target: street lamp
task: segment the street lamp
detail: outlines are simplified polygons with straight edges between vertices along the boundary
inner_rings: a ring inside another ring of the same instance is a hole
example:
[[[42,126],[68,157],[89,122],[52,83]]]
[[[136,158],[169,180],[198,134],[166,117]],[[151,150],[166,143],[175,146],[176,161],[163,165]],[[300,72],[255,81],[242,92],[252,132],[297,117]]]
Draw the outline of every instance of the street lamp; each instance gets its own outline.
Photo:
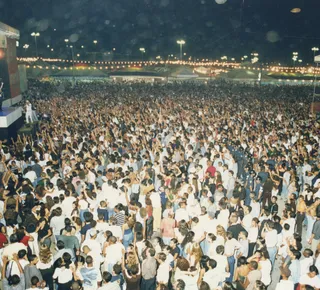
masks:
[[[182,60],[182,47],[185,43],[185,41],[183,40],[178,40],[177,43],[178,44],[180,45],[180,60]]]
[[[140,53],[141,51],[142,57],[142,62],[143,60],[144,56],[143,58],[145,51],[146,53],[145,48],[139,48]]]
[[[35,42],[36,52],[36,56],[38,59],[38,54],[37,41],[37,37],[41,36],[40,35],[40,33],[36,32],[32,32],[31,35],[32,36],[35,38]]]
[[[99,41],[95,40],[92,42],[96,45],[98,42]]]
[[[74,62],[74,54],[73,45],[70,45],[69,48],[71,49],[72,55],[72,72],[73,80],[72,85],[73,87],[75,82],[74,69],[75,71]],[[69,39],[67,39],[63,40],[67,43],[69,42]]]
[[[294,67],[295,67],[295,63],[298,59],[298,52],[293,52],[293,55],[292,59],[294,63]]]
[[[311,49],[313,51],[313,55],[315,59],[315,53],[320,50],[319,49],[318,47],[314,47]]]

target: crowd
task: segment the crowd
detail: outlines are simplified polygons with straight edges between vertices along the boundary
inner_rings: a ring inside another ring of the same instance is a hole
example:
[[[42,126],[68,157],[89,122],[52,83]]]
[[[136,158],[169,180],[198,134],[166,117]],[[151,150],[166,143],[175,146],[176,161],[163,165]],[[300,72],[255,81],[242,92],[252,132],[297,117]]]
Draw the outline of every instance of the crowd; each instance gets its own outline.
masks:
[[[30,85],[29,100],[38,113],[39,127],[36,136],[19,136],[17,140],[0,141],[0,244],[2,289],[109,290],[172,290],[230,290],[234,289],[263,290],[320,289],[320,178],[319,121],[310,112],[309,87],[264,86],[259,87],[219,82],[204,84],[191,83],[159,85],[94,83],[78,84],[73,88],[67,84],[32,81]]]

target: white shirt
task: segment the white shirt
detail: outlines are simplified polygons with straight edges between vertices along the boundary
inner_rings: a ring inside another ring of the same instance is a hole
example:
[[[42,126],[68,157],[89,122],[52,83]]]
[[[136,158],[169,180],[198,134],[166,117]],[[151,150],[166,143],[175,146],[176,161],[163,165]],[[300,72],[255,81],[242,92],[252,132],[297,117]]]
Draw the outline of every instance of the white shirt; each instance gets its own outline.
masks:
[[[257,227],[251,227],[248,232],[248,237],[249,243],[255,243],[257,241],[258,233],[259,228]]]
[[[262,274],[261,280],[267,287],[271,282],[271,273],[272,265],[269,259],[264,261],[260,260],[259,262],[261,274]]]
[[[277,245],[278,239],[278,235],[276,230],[274,228],[273,230],[266,232],[265,237],[266,245],[267,249],[269,247],[275,247]]]
[[[76,200],[73,196],[68,196],[70,197],[66,197],[61,204],[61,206],[62,210],[65,215],[65,216],[70,217],[71,217],[71,215],[73,208],[73,202],[77,201]]]
[[[152,202],[152,206],[155,208],[161,208],[161,198],[159,192],[152,192],[150,196],[151,202]]]
[[[302,276],[301,275],[300,281],[299,283],[303,285],[309,285],[313,287],[318,289],[319,287],[320,289],[320,278],[317,276],[316,276],[312,278],[308,277],[310,276],[306,274]]]
[[[243,219],[242,222],[244,227],[248,232],[251,226],[251,223],[253,218],[251,214],[251,213],[247,214],[246,214]]]
[[[205,273],[203,277],[203,281],[207,282],[210,286],[210,289],[214,290],[215,289],[218,287],[221,282],[225,281],[226,275],[222,273],[217,269],[211,269],[206,272]]]
[[[54,236],[55,235],[60,235],[60,231],[65,227],[65,218],[62,214],[61,216],[55,216],[51,219],[50,224],[51,229],[52,228]]]
[[[186,209],[182,208],[180,208],[176,211],[175,216],[175,220],[178,222],[182,221],[180,220],[185,220],[187,223],[189,220],[189,215]]]
[[[241,252],[241,247],[242,247],[241,245],[236,239],[232,238],[231,240],[227,240],[225,244],[225,254],[226,256],[230,256],[234,255],[235,251],[239,249]]]
[[[53,275],[53,279],[58,279],[58,282],[62,284],[66,283],[72,280],[73,276],[71,269],[68,269],[64,267],[60,268],[56,268]]]
[[[300,260],[300,275],[302,276],[308,273],[309,273],[309,268],[312,264],[313,266],[313,258],[311,257],[307,258],[305,258]]]
[[[277,285],[275,290],[294,290],[294,283],[292,281],[288,280],[281,280]]]
[[[156,278],[159,283],[167,284],[169,279],[169,275],[170,267],[168,264],[163,262],[163,263],[159,265],[157,272],[157,276]]]

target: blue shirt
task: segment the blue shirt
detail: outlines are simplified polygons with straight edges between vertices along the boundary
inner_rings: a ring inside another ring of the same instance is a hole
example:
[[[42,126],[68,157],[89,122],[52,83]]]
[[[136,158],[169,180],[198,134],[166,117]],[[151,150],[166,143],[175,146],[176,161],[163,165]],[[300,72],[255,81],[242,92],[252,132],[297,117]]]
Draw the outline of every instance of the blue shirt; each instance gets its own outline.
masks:
[[[300,264],[299,260],[292,260],[290,266],[289,265],[289,269],[291,272],[291,279],[293,282],[295,284],[299,283],[300,277]]]

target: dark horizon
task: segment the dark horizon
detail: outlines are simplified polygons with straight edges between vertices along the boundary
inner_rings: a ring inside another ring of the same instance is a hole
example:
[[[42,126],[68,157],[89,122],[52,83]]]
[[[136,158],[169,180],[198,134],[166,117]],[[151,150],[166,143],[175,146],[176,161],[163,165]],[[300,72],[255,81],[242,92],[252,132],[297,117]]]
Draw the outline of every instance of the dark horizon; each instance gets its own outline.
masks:
[[[154,3],[150,0],[143,0],[131,1],[119,0],[115,3],[111,1],[93,0],[72,0],[67,2],[60,0],[31,1],[23,0],[0,0],[0,21],[19,29],[21,34],[20,45],[18,55],[35,55],[35,48],[34,39],[30,34],[34,32],[39,32],[38,44],[39,54],[46,57],[55,56],[68,57],[70,54],[63,39],[69,39],[76,53],[111,51],[115,48],[116,57],[138,58],[140,54],[139,48],[143,47],[146,51],[145,59],[159,55],[165,58],[168,54],[179,55],[179,45],[175,42],[179,39],[183,39],[187,42],[183,47],[186,57],[218,59],[224,55],[235,58],[239,61],[242,55],[248,55],[252,52],[258,52],[260,61],[265,62],[274,61],[282,63],[291,64],[292,52],[297,51],[304,64],[312,62],[313,55],[311,48],[320,45],[320,35],[317,30],[317,9],[320,8],[320,3],[315,0],[304,1],[300,0],[267,1],[247,0],[229,0],[224,4],[219,5],[213,0],[182,1],[178,0],[164,0]],[[302,8],[299,14],[290,13],[291,8]],[[25,44],[30,44],[26,53],[21,47]],[[97,44],[93,44],[93,40],[98,40]],[[54,52],[49,51],[53,48]]]

